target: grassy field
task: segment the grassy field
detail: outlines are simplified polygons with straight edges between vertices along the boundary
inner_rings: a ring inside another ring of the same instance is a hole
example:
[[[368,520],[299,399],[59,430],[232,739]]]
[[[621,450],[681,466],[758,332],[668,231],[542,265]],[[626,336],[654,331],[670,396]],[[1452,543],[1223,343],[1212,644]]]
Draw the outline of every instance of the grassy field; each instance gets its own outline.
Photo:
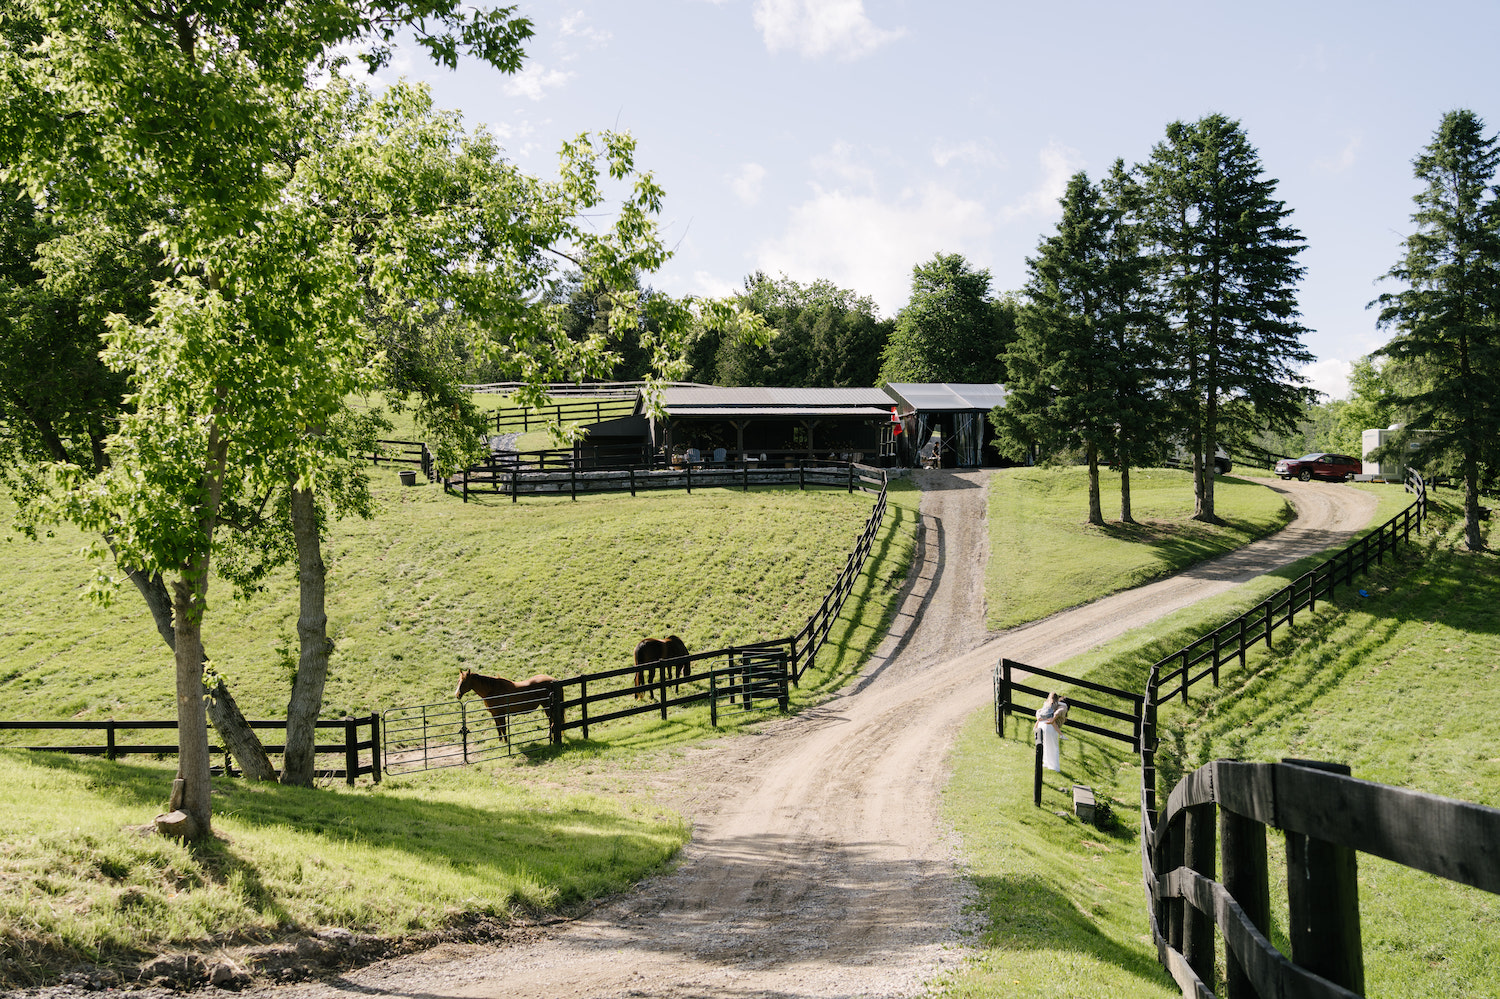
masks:
[[[1292,515],[1284,500],[1249,477],[1221,477],[1216,484],[1216,509],[1224,525],[1194,523],[1191,473],[1169,469],[1136,469],[1131,474],[1132,509],[1137,525],[1119,523],[1119,476],[1102,470],[1100,478],[1107,524],[1100,528],[1087,524],[1087,470],[1080,466],[1007,469],[992,476],[989,494],[990,557],[986,577],[987,627],[996,630],[1027,622],[1175,572],[1190,564],[1233,549],[1285,525]]]
[[[1317,758],[1349,763],[1358,777],[1498,805],[1500,766],[1492,745],[1500,690],[1492,681],[1500,650],[1494,595],[1500,582],[1500,558],[1457,551],[1453,532],[1430,529],[1419,550],[1406,552],[1277,636],[1273,654],[1253,653],[1246,671],[1227,670],[1221,688],[1195,688],[1190,711],[1175,703],[1163,712],[1165,768],[1191,769],[1211,758]],[[976,712],[961,737],[946,801],[989,916],[978,959],[944,985],[943,994],[958,996],[1167,996],[1178,992],[1156,964],[1145,917],[1136,828],[1140,771],[1124,746],[1074,731],[1063,743],[1063,775],[1047,772],[1041,810],[1031,802],[1032,749],[1027,725],[1013,721],[997,740],[989,708]],[[1495,961],[1500,955],[1500,908],[1494,897],[1367,857],[1360,857],[1360,897],[1369,996],[1496,996]],[[1238,614],[1310,567],[1311,560],[1174,615],[1062,666],[1060,671],[1132,689],[1142,686],[1146,665]],[[1069,788],[1073,782],[1088,784],[1112,807],[1113,822],[1098,831],[1070,816]],[[1397,489],[1381,489],[1377,525],[1411,501]],[[1284,862],[1273,879],[1272,896],[1282,900],[1273,940],[1284,948]]]
[[[401,487],[383,470],[376,490],[383,507],[376,519],[336,521],[324,553],[329,567],[329,628],[335,644],[323,714],[334,717],[450,698],[461,667],[511,677],[545,673],[560,677],[628,664],[639,638],[676,632],[694,652],[791,635],[801,628],[840,570],[871,508],[871,496],[838,492],[700,490],[688,495],[529,498],[517,505],[497,496],[462,503],[436,486]],[[0,631],[0,718],[174,718],[170,654],[128,583],[107,611],[81,601],[92,569],[75,554],[88,540],[75,532],[63,530],[46,544],[7,539],[0,581],[10,607]],[[292,567],[248,600],[233,599],[224,584],[212,585],[204,632],[210,654],[249,717],[276,717],[285,708],[298,602]],[[910,557],[917,493],[898,484],[865,584],[858,589],[814,687],[845,674],[876,637],[886,603],[900,585]]]
[[[397,938],[556,909],[625,887],[670,859],[689,834],[684,821],[599,795],[565,793],[519,776],[542,761],[563,768],[667,766],[671,755],[640,753],[713,733],[704,710],[595,728],[589,743],[570,739],[565,750],[352,788],[332,784],[315,791],[215,780],[215,843],[194,851],[135,832],[166,805],[173,762],[132,756],[121,762],[0,751],[0,886],[0,988],[41,979],[76,960],[105,961],[177,946],[263,941],[327,926]],[[392,472],[376,478],[382,508],[375,520],[334,523],[328,545],[330,628],[336,639],[324,717],[451,699],[460,666],[503,675],[559,674],[626,664],[639,637],[676,631],[696,650],[792,634],[822,598],[869,515],[871,496],[833,491],[698,491],[693,494],[461,502],[435,487],[399,488]],[[42,544],[5,535],[0,583],[11,610],[0,624],[0,718],[173,718],[171,656],[128,586],[107,610],[82,599],[92,571],[78,553],[89,539],[61,529]],[[245,601],[215,585],[205,631],[210,651],[249,717],[278,717],[285,710],[297,607],[290,570]],[[912,554],[918,494],[909,484],[894,483],[884,528],[822,655],[795,695],[800,704],[845,681],[878,641]]]

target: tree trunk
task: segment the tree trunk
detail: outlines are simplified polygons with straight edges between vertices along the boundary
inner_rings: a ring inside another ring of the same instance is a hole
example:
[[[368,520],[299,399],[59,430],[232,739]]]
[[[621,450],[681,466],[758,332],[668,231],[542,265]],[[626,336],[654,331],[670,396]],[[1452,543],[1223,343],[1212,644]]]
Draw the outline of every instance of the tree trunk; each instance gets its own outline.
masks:
[[[206,558],[196,557],[193,564],[173,586],[177,712],[179,749],[177,778],[173,788],[170,811],[156,818],[156,827],[165,835],[189,841],[199,840],[211,835],[210,768],[206,714],[203,695],[201,621],[207,571]]]
[[[206,713],[223,743],[245,776],[255,780],[276,780],[277,773],[258,738],[249,725],[222,678],[214,677],[212,684],[203,684],[202,691],[206,698]],[[152,615],[157,630],[170,649],[176,650],[172,599],[160,575],[121,565],[141,594]],[[204,651],[200,671],[207,659]]]
[[[1132,512],[1130,490],[1130,465],[1122,459],[1120,471],[1120,511],[1121,521],[1126,524],[1134,524]]]
[[[1465,488],[1465,539],[1468,550],[1477,552],[1485,549],[1480,523],[1479,510],[1478,468],[1476,462],[1466,461],[1464,470]]]
[[[287,732],[281,783],[312,787],[315,768],[315,724],[321,707],[331,647],[327,637],[325,604],[326,570],[321,554],[318,518],[315,497],[311,491],[296,488],[294,482],[290,496],[292,528],[298,554],[300,605],[298,628],[300,650],[298,667],[287,712]]]
[[[1099,476],[1098,447],[1091,443],[1086,446],[1089,480],[1089,506],[1088,523],[1098,526],[1103,526],[1102,506]]]

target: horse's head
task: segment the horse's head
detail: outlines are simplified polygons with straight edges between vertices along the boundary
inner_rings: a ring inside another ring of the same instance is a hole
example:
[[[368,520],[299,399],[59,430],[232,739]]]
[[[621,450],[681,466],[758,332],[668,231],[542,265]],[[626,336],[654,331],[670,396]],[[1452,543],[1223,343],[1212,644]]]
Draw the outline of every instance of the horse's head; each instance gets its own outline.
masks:
[[[460,680],[455,693],[455,698],[460,699],[464,693],[472,688],[472,684],[473,674],[467,669],[460,670]]]

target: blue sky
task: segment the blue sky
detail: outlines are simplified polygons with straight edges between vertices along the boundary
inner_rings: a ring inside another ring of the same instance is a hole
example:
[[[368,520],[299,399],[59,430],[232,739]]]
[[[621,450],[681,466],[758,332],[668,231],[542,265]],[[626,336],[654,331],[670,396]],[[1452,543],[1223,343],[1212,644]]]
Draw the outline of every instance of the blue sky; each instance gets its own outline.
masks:
[[[725,294],[756,269],[805,281],[824,278],[873,298],[885,317],[906,303],[912,266],[939,252],[959,252],[990,273],[996,292],[1023,286],[1026,256],[1054,229],[1064,182],[1079,169],[1098,179],[1117,157],[1144,162],[1170,122],[1220,112],[1240,121],[1309,245],[1299,298],[1315,363],[1305,373],[1316,388],[1342,397],[1349,363],[1385,342],[1365,304],[1392,285],[1375,281],[1397,261],[1418,188],[1410,166],[1446,111],[1466,106],[1500,129],[1500,75],[1494,53],[1500,10],[1494,0],[1399,5],[1385,2],[1061,2],[1016,4],[897,0],[518,0],[536,28],[524,70],[512,78],[473,64],[451,72],[402,58],[392,71],[432,84],[436,102],[494,130],[510,156],[532,173],[552,175],[559,143],[581,131],[628,130],[638,139],[638,164],[653,171],[668,193],[662,226],[676,256],[649,282],[671,293]]]

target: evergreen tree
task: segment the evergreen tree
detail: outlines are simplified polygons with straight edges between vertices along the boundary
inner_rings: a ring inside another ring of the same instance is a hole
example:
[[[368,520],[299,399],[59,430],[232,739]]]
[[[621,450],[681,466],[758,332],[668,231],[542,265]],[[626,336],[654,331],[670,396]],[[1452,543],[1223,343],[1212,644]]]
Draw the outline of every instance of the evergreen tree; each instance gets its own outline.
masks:
[[[1494,187],[1500,151],[1496,136],[1484,137],[1484,122],[1470,110],[1454,110],[1444,116],[1431,142],[1414,161],[1415,176],[1427,186],[1414,197],[1416,230],[1404,240],[1405,255],[1385,276],[1407,285],[1405,290],[1380,296],[1379,326],[1397,334],[1379,353],[1399,363],[1422,369],[1421,387],[1397,393],[1391,400],[1397,407],[1409,407],[1413,415],[1405,431],[1425,431],[1414,453],[1418,462],[1447,454],[1454,460],[1465,484],[1465,542],[1471,550],[1483,549],[1478,497],[1481,480],[1494,474],[1500,440],[1500,208]]]
[[[886,382],[938,382],[983,383],[1005,381],[999,358],[1014,337],[1015,304],[991,297],[989,270],[974,270],[961,254],[940,254],[914,268],[911,300],[900,312],[882,356],[881,379]]]
[[[1027,304],[1018,313],[1016,338],[1003,357],[1008,374],[1006,405],[992,414],[1002,448],[1018,459],[1031,447],[1047,452],[1082,448],[1089,471],[1089,523],[1104,524],[1098,473],[1101,456],[1122,471],[1121,519],[1131,522],[1128,471],[1141,437],[1150,435],[1159,405],[1153,394],[1157,372],[1147,304],[1147,258],[1140,252],[1139,239],[1128,215],[1136,201],[1136,189],[1121,163],[1116,164],[1104,189],[1091,184],[1083,172],[1074,175],[1061,202],[1063,213],[1056,235],[1043,240],[1036,258],[1028,258]]]
[[[1167,343],[1175,375],[1169,388],[1194,461],[1195,518],[1215,523],[1212,458],[1219,444],[1243,438],[1259,424],[1288,429],[1300,417],[1304,403],[1316,396],[1295,369],[1313,358],[1300,339],[1306,329],[1299,323],[1295,287],[1304,271],[1296,259],[1306,245],[1298,231],[1285,223],[1291,211],[1274,196],[1277,181],[1264,177],[1258,154],[1237,122],[1213,113],[1192,124],[1176,122],[1168,126],[1166,139],[1155,147],[1145,169],[1148,218],[1163,305],[1170,329]]]

